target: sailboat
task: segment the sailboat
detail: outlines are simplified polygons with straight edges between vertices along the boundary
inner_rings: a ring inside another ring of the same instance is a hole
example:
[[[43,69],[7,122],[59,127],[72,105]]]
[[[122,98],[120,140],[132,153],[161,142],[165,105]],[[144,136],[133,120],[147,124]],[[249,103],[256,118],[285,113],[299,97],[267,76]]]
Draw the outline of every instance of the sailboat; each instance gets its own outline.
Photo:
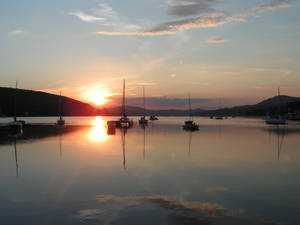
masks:
[[[279,111],[278,115],[274,116],[268,116],[265,122],[267,123],[265,124],[278,125],[284,125],[286,124],[286,120],[285,119],[281,117],[280,112],[281,101],[279,104]],[[278,97],[280,97],[280,89],[278,86]]]
[[[145,100],[145,90],[143,86],[143,100],[144,112],[143,110],[144,113],[142,117],[140,118],[139,123],[140,125],[144,125],[148,124],[148,120],[146,119],[146,115]]]
[[[189,119],[184,122],[183,129],[189,131],[194,131],[199,130],[199,125],[194,122],[192,116],[191,109],[191,105],[190,94],[188,94],[189,110]]]
[[[223,116],[219,115],[215,117],[217,121],[218,120],[223,120]],[[219,98],[219,111],[221,108],[221,103]]]
[[[123,80],[123,92],[122,109],[121,114],[122,114],[121,118],[117,121],[116,122],[116,127],[119,128],[129,128],[133,126],[133,121],[127,117],[126,113],[125,102],[125,80]]]
[[[16,85],[14,99],[14,119],[13,121],[8,123],[8,125],[13,131],[13,132],[18,134],[18,133],[22,134],[23,132],[22,128],[25,123],[25,121],[19,120],[17,120],[17,99],[16,99],[18,84],[16,80]]]
[[[62,99],[61,95],[61,91],[60,93],[59,100],[59,119],[57,121],[57,125],[62,126],[66,125],[65,124],[65,121],[62,116],[62,104],[61,97]]]

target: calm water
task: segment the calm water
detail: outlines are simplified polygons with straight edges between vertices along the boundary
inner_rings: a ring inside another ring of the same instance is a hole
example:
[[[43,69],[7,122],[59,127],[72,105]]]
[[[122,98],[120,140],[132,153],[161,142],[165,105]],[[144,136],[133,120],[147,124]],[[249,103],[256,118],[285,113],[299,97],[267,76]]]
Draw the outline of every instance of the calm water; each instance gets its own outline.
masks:
[[[75,126],[59,131],[51,129],[24,131],[23,137],[15,138],[0,137],[0,214],[1,224],[62,225],[93,224],[147,224],[193,225],[216,224],[300,224],[300,124],[290,124],[285,127],[274,127],[265,125],[263,120],[236,118],[219,121],[202,118],[195,119],[201,124],[199,132],[190,133],[182,130],[181,125],[184,118],[163,118],[148,125],[145,129],[137,126],[129,130],[116,130],[115,135],[107,135],[106,122],[109,118],[67,118],[68,123]],[[54,122],[57,118],[26,118],[30,122]]]

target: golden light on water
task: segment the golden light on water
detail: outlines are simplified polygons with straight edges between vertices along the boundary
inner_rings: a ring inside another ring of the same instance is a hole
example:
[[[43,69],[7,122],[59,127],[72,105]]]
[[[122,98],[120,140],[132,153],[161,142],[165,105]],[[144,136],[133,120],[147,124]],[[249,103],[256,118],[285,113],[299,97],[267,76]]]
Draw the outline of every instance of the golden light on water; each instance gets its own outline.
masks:
[[[103,142],[108,139],[108,136],[106,130],[106,125],[105,121],[101,116],[97,116],[93,122],[93,126],[92,130],[88,133],[89,139],[95,142]]]

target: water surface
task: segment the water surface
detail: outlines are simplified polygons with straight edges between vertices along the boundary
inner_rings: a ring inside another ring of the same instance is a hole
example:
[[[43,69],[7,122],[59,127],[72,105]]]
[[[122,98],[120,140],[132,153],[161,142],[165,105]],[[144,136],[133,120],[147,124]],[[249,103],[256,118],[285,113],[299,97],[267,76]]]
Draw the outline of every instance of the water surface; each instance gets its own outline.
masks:
[[[300,165],[300,153],[299,149],[300,131],[300,124],[290,124],[286,126],[268,126],[260,119],[231,118],[221,121],[199,118],[194,119],[200,123],[200,130],[194,133],[183,131],[181,126],[184,118],[161,118],[145,127],[135,126],[127,131],[118,129],[114,135],[107,135],[106,121],[114,118],[106,117],[65,118],[71,127],[63,129],[24,130],[24,135],[18,138],[2,136],[0,140],[0,200],[1,224],[43,224],[47,225],[106,224],[194,224],[300,224],[300,183],[299,179]],[[48,123],[55,122],[56,118],[24,118],[31,123]],[[0,122],[7,122],[3,118]]]

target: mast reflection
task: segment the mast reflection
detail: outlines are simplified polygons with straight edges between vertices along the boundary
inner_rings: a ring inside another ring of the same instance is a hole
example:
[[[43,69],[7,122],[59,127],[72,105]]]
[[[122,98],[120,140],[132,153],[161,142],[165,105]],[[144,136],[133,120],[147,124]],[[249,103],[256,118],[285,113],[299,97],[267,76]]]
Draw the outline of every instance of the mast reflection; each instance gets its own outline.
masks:
[[[146,139],[146,130],[147,124],[142,124],[140,125],[143,130],[143,160],[145,160],[146,152],[146,145],[145,147]]]
[[[284,126],[285,127],[281,127],[278,125],[274,126],[276,127],[271,127],[269,130],[270,136],[273,133],[277,138],[277,160],[280,161],[280,157],[282,152],[283,144],[286,134],[287,130],[286,132],[286,127]]]
[[[62,157],[62,135],[60,132],[59,137],[59,149],[60,157]]]
[[[126,169],[126,153],[125,146],[127,129],[126,128],[122,128],[120,129],[121,131],[122,144],[123,160],[123,168]]]
[[[15,139],[14,142],[14,147],[15,161],[16,173],[16,177],[20,176],[19,175],[19,170],[18,159],[17,144],[17,139]]]

